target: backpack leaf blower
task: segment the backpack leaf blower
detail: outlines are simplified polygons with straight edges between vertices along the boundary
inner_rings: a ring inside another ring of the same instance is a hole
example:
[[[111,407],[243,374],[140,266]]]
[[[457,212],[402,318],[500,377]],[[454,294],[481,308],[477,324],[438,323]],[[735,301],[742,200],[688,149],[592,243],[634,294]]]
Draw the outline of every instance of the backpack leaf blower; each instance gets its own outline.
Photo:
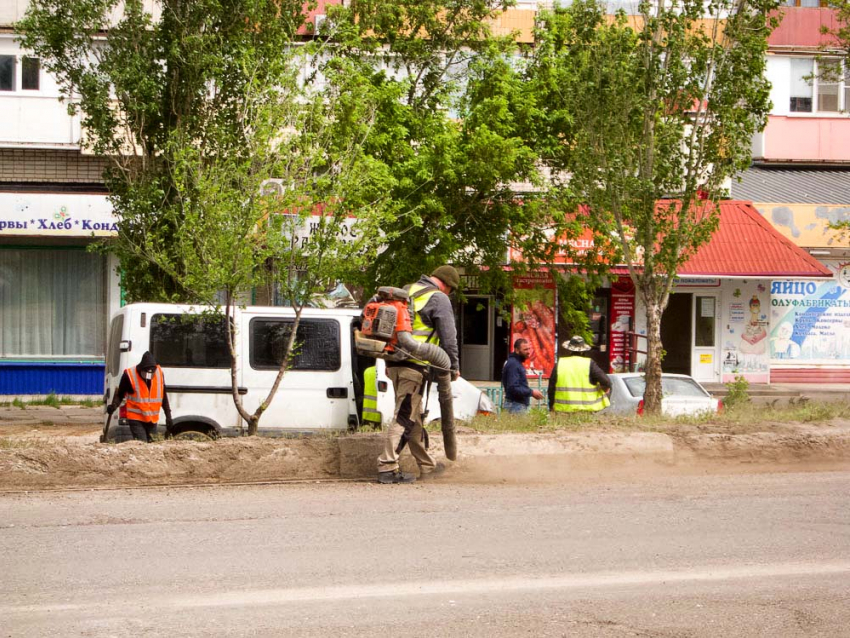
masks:
[[[450,361],[446,351],[434,344],[415,340],[412,335],[413,310],[410,304],[409,294],[403,289],[387,286],[379,288],[375,297],[363,309],[361,329],[355,332],[355,347],[358,354],[395,361],[400,361],[413,358],[428,362],[434,367],[445,370],[450,370]]]

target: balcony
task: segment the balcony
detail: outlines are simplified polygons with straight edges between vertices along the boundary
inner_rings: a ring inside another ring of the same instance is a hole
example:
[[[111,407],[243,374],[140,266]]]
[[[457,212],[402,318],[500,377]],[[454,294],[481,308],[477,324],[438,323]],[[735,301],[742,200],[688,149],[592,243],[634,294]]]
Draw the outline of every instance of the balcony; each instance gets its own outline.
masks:
[[[819,116],[783,116],[771,115],[765,130],[753,138],[753,158],[758,161],[782,163],[796,163],[850,164],[850,118],[844,115],[817,117]]]

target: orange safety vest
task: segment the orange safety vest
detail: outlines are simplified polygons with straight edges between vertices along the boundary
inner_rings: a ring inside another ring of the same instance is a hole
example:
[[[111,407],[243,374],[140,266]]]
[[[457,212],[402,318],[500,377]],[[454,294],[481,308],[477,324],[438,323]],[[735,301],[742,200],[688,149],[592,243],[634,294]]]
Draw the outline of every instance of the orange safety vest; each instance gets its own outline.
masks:
[[[128,395],[126,400],[127,418],[136,421],[155,424],[158,422],[164,393],[164,379],[161,367],[157,365],[149,389],[143,379],[141,379],[135,367],[127,368],[127,372],[133,389],[132,395]]]

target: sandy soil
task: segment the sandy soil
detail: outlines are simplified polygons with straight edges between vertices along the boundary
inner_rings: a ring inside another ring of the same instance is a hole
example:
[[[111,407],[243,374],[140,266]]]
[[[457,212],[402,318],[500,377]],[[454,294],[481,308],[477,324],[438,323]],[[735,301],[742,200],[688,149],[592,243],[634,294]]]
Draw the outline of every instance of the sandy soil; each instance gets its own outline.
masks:
[[[367,478],[373,475],[379,442],[378,434],[366,433],[343,437],[319,436],[285,439],[245,438],[211,442],[165,441],[149,445],[135,442],[119,444],[99,444],[100,425],[79,423],[0,423],[0,490],[256,482],[287,480],[323,480],[343,478]],[[679,471],[700,472],[713,465],[770,471],[773,467],[804,462],[828,469],[850,467],[850,419],[835,419],[823,424],[777,423],[747,424],[746,428],[725,424],[684,424],[667,427],[663,433],[614,432],[605,429],[535,434],[477,435],[464,428],[459,435],[461,458],[448,479],[465,482],[563,481],[578,473],[636,472],[675,468]],[[434,435],[434,456],[442,458],[441,441]],[[415,469],[408,458],[405,469]]]

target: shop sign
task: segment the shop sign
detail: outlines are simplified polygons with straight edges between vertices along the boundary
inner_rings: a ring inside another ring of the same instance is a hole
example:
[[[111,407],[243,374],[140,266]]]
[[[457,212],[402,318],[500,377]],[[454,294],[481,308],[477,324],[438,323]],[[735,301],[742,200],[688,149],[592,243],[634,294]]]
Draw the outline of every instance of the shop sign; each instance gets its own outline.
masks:
[[[674,278],[674,287],[720,287],[720,278],[714,278],[684,277],[679,278]]]
[[[40,193],[0,193],[0,236],[60,236],[73,237],[108,236],[117,234],[117,221],[112,213],[112,207],[105,195],[88,194]]]
[[[635,311],[635,289],[633,283],[629,277],[618,277],[612,284],[611,291],[610,334],[610,372],[626,372],[628,356],[626,351],[630,340],[626,333],[633,330]]]
[[[826,282],[795,280],[783,280],[771,282],[771,316],[770,351],[771,363],[825,364],[833,366],[850,365],[850,288],[845,287],[837,279]]]

